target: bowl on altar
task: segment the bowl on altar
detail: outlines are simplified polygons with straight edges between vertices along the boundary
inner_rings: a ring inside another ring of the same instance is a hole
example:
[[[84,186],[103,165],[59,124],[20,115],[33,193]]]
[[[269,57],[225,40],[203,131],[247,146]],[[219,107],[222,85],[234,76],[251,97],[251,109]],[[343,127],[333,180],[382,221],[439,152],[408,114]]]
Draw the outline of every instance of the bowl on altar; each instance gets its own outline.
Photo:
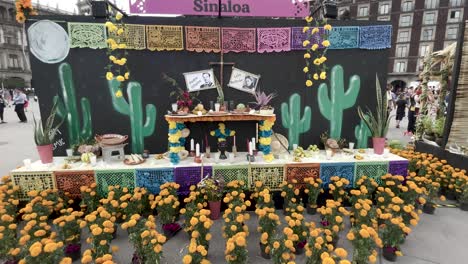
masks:
[[[103,135],[97,135],[95,136],[95,140],[101,145],[119,145],[124,143],[128,138],[128,136],[127,135],[113,134],[105,134]]]
[[[185,150],[181,150],[178,154],[180,158],[180,160],[182,160],[186,159],[189,155],[189,151]],[[170,160],[169,156],[169,152],[165,152],[167,153],[164,153],[164,157],[166,160]]]

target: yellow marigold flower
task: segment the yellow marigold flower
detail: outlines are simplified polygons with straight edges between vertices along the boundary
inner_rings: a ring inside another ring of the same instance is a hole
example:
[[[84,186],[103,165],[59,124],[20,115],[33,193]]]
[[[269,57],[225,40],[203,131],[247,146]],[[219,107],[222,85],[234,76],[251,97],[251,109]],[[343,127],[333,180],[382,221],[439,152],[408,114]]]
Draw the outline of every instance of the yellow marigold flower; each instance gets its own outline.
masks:
[[[309,72],[309,68],[307,66],[303,68],[303,72],[305,73]]]
[[[330,41],[328,40],[324,40],[322,43],[323,46],[325,47],[329,47],[330,45]]]
[[[307,47],[310,43],[310,41],[309,40],[305,40],[304,42],[303,40],[303,47]]]
[[[45,245],[44,248],[44,252],[50,253],[55,251],[57,248],[57,244],[55,243],[49,243]]]
[[[307,33],[305,32],[309,31],[310,28],[306,26],[306,27],[303,28],[303,33]]]
[[[314,84],[313,83],[311,80],[307,80],[306,82],[306,86],[309,87],[310,87]]]
[[[107,72],[106,75],[106,79],[110,81],[111,80],[115,77],[114,76],[112,72]]]
[[[47,233],[46,232],[45,230],[38,230],[34,232],[34,236],[39,237],[43,236]]]
[[[315,80],[319,80],[319,76],[316,72],[313,76],[314,81]],[[308,191],[307,189],[306,191]]]
[[[124,33],[124,29],[123,28],[119,28],[117,31],[118,36],[119,35],[122,35]]]
[[[320,79],[325,80],[327,77],[326,72],[321,72],[320,75]]]
[[[192,257],[189,255],[185,255],[183,258],[183,264],[190,264],[192,261]]]
[[[326,24],[324,27],[325,30],[331,30],[332,28],[333,27],[329,24]]]
[[[313,44],[311,48],[312,51],[316,51],[319,47],[319,45],[317,44]]]
[[[117,21],[121,20],[123,18],[123,14],[119,12],[118,12],[115,17]]]
[[[313,21],[313,17],[309,16],[308,15],[305,19],[307,23],[309,23]]]
[[[353,241],[355,238],[354,234],[351,232],[350,231],[347,235],[347,239],[351,241]]]
[[[333,258],[329,257],[327,257],[322,260],[322,264],[335,264],[335,260],[334,262]]]
[[[347,253],[346,250],[345,250],[342,248],[339,248],[335,249],[335,251],[336,255],[340,257],[341,258],[345,258],[347,257]]]
[[[125,78],[121,75],[119,75],[116,77],[117,81],[121,82],[125,81]]]
[[[276,240],[273,244],[273,247],[274,249],[278,249],[280,247],[280,243],[277,241]]]
[[[304,59],[310,59],[311,57],[310,53],[305,53],[304,55]]]
[[[124,75],[125,79],[128,80],[130,76],[130,73],[128,72],[127,71]]]
[[[42,250],[41,246],[33,246],[29,249],[30,255],[33,257],[37,257],[40,253],[41,255]]]

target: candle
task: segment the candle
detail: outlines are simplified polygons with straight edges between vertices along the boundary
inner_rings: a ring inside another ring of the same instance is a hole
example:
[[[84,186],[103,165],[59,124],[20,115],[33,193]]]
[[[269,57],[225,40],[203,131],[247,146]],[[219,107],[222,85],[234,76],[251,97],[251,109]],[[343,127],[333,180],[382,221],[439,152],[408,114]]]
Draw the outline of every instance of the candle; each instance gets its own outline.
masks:
[[[233,145],[236,146],[236,137],[234,134],[233,139]]]
[[[190,150],[193,151],[194,151],[194,141],[193,137],[190,141]]]
[[[256,141],[254,137],[252,139],[252,143],[251,141],[252,145],[252,149],[255,150],[256,150],[256,142],[255,144]]]
[[[256,125],[256,141],[254,142],[258,143],[258,135],[259,133],[258,132],[259,126],[257,122]]]
[[[249,142],[249,155],[253,155],[253,146],[254,146],[253,142]]]
[[[200,145],[198,142],[196,145],[196,157],[199,157],[200,155]]]

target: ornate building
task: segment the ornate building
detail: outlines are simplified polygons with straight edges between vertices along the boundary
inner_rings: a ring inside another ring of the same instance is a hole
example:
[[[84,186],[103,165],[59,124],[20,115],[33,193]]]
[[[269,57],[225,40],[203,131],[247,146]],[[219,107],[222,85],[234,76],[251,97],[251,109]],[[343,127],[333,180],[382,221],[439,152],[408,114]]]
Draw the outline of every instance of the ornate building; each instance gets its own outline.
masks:
[[[417,75],[422,68],[424,56],[430,52],[440,50],[453,43],[458,39],[460,29],[464,21],[468,19],[468,6],[465,0],[337,0],[339,15],[345,13],[352,19],[382,21],[391,21],[393,28],[392,47],[389,54],[388,77],[388,82],[395,86],[402,87],[409,86],[411,82],[418,79]]]
[[[23,25],[17,23],[15,17],[16,13],[14,0],[0,0],[0,89],[2,88],[31,87],[31,72],[29,62],[29,54],[27,44],[26,36],[23,30]],[[52,8],[48,6],[32,4],[40,15],[71,14],[71,13],[60,10],[58,7]]]

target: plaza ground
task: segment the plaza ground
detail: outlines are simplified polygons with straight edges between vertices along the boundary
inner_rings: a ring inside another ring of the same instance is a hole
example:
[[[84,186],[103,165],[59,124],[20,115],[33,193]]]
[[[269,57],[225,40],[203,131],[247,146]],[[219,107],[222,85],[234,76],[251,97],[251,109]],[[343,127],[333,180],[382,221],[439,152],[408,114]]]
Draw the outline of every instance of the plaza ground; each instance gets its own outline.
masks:
[[[421,215],[421,220],[419,224],[408,237],[406,242],[402,247],[403,256],[398,259],[397,263],[406,264],[443,264],[468,263],[468,252],[466,248],[468,244],[468,212],[464,212],[456,208],[443,208],[437,208],[435,215]],[[37,103],[31,101],[31,106],[27,114],[29,122],[25,124],[20,123],[13,108],[5,108],[5,120],[9,123],[0,125],[0,175],[6,175],[12,169],[22,164],[23,159],[30,158],[35,161],[38,157],[33,138],[33,129],[32,114],[39,116]],[[167,242],[164,246],[164,257],[162,263],[181,263],[182,258],[187,252],[186,246],[189,242],[189,238],[184,232],[180,232],[177,236]],[[216,220],[211,230],[213,237],[209,251],[209,260],[213,263],[225,263],[224,256],[225,241],[222,237],[221,228],[224,220]],[[271,263],[270,259],[265,261],[259,254],[259,234],[256,230],[256,217],[252,212],[252,218],[247,221],[250,232],[248,239],[249,263]],[[126,231],[119,229],[117,238],[113,241],[113,245],[120,246],[120,251],[114,254],[116,263],[131,263],[133,248],[128,242]],[[405,143],[410,140],[410,136],[404,136],[407,121],[406,118],[399,129],[395,128],[394,120],[392,121],[388,137],[390,139],[398,139]],[[345,238],[347,230],[341,232],[341,238],[337,246],[344,247],[351,254],[351,244]],[[318,222],[318,216],[306,216],[307,221],[313,221]],[[297,263],[304,263],[305,255],[297,257]],[[389,263],[380,257],[376,263]],[[88,234],[83,234],[84,239]],[[83,240],[83,245],[87,244]],[[283,214],[278,212],[281,217]]]

